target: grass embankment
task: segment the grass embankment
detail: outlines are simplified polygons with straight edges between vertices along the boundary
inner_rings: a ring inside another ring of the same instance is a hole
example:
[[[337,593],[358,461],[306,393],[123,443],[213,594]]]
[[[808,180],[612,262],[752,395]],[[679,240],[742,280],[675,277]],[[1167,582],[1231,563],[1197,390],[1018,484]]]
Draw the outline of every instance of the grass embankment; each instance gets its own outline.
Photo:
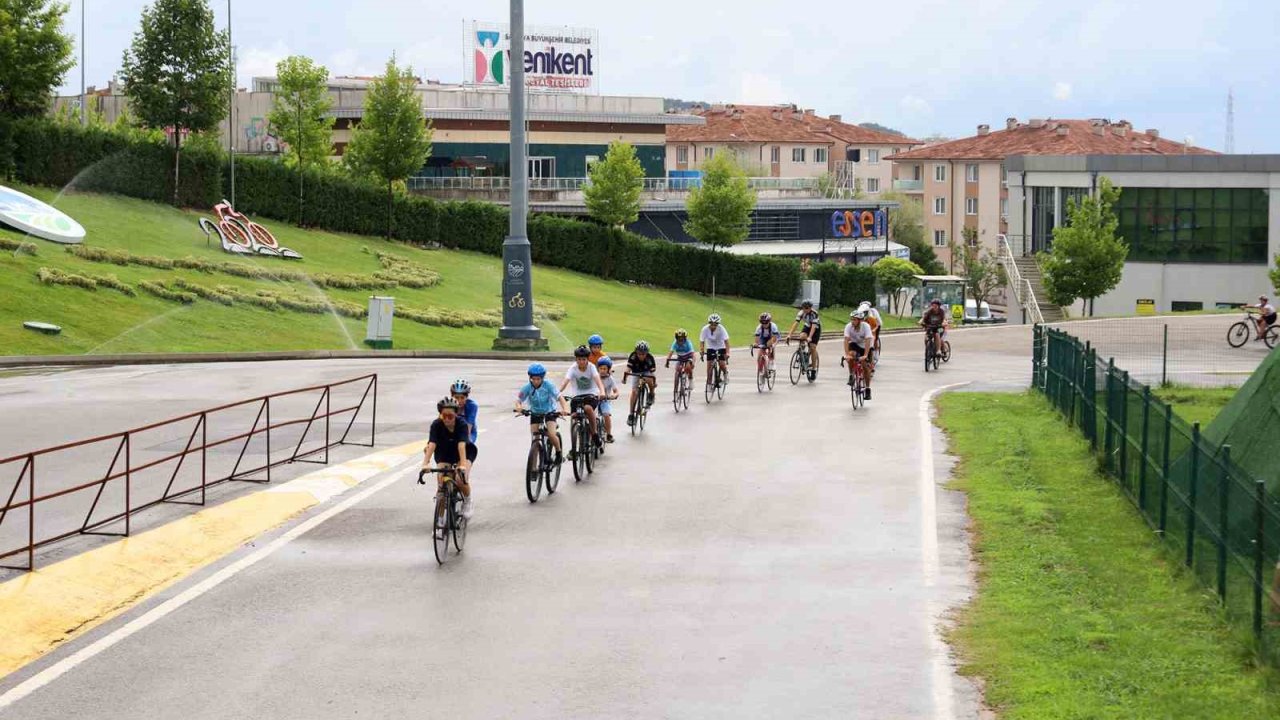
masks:
[[[1204,593],[1168,562],[1156,539],[1112,481],[1101,475],[1086,443],[1039,398],[1031,395],[954,393],[940,399],[940,423],[949,435],[951,451],[960,458],[954,487],[967,493],[980,585],[974,601],[960,613],[950,639],[958,646],[962,673],[983,678],[987,702],[1005,718],[1280,718],[1280,700],[1271,671],[1254,667],[1247,650],[1223,620],[1210,593]]]
[[[212,263],[233,262],[280,271],[370,275],[383,270],[376,253],[389,253],[442,276],[433,287],[380,290],[316,287],[310,283],[261,280],[181,268],[167,269],[97,263],[73,256],[56,244],[32,238],[37,255],[0,252],[0,354],[52,354],[225,351],[360,348],[366,322],[332,313],[312,314],[283,308],[269,309],[242,302],[226,305],[201,298],[187,305],[141,291],[141,282],[175,283],[180,280],[211,288],[222,285],[250,295],[265,292],[364,306],[371,294],[394,295],[399,309],[472,312],[501,309],[501,259],[476,253],[423,249],[375,238],[300,229],[274,222],[262,222],[282,245],[298,251],[305,257],[299,262],[270,258],[236,258],[207,243],[195,220],[202,215],[134,199],[18,186],[21,190],[58,206],[86,227],[86,246],[173,259],[190,257]],[[540,322],[553,350],[569,350],[595,331],[604,335],[615,353],[642,338],[661,345],[679,325],[696,332],[711,311],[719,312],[736,341],[747,338],[759,312],[769,309],[785,328],[795,310],[757,300],[722,298],[629,285],[547,267],[537,267],[533,279],[538,300],[561,305],[567,314],[558,321]],[[497,331],[492,327],[425,326],[399,317],[394,326],[396,348],[488,349]],[[134,297],[106,287],[96,289],[40,283],[36,275],[41,267],[68,273],[114,277],[138,290]],[[20,326],[29,319],[62,325],[60,336],[43,336]],[[843,318],[848,309],[827,308],[827,318]],[[0,238],[23,240],[21,234],[0,228]],[[888,320],[890,328],[910,321]]]
[[[1169,404],[1177,414],[1189,423],[1199,422],[1203,428],[1209,424],[1238,391],[1239,387],[1224,387],[1206,388],[1172,385],[1161,388],[1153,388],[1153,393],[1161,400]]]

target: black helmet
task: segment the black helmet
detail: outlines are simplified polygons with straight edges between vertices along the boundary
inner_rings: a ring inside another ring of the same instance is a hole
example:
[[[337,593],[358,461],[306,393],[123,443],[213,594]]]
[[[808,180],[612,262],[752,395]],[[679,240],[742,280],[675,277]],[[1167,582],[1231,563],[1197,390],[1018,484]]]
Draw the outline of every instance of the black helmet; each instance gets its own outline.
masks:
[[[813,305],[812,301],[808,300],[804,300],[801,305],[802,308],[811,308]]]
[[[584,345],[580,345],[575,349],[574,354],[575,358],[586,358],[590,356],[590,350]]]
[[[649,344],[645,341],[642,340],[637,342],[634,350],[638,352],[649,353]]]
[[[457,402],[451,395],[441,399],[437,403],[437,412],[442,412],[446,409],[450,409],[456,412],[460,408]]]

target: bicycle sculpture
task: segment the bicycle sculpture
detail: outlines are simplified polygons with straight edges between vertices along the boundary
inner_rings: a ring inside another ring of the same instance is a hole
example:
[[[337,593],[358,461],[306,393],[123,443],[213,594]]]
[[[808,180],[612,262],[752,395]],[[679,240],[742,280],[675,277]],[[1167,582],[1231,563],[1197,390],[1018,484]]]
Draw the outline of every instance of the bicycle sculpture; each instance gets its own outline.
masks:
[[[207,218],[200,218],[197,223],[208,239],[213,234],[218,234],[223,251],[234,254],[279,257],[290,259],[301,259],[302,255],[291,249],[280,246],[270,231],[261,225],[252,221],[246,215],[236,211],[226,199],[212,208],[218,222],[211,221]]]

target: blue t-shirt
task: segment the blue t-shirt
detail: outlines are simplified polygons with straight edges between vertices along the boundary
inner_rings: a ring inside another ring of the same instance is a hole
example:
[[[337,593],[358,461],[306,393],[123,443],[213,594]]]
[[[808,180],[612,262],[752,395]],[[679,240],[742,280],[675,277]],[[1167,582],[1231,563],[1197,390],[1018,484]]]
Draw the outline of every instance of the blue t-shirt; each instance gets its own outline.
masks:
[[[519,392],[518,399],[529,406],[530,412],[537,414],[544,414],[556,411],[558,407],[558,394],[555,388],[549,382],[544,379],[540,387],[536,388],[531,383],[527,383]]]
[[[477,422],[478,410],[478,404],[473,400],[468,398],[464,405],[460,409],[460,415],[470,428],[470,443],[476,444],[478,436]]]
[[[695,352],[695,349],[691,340],[686,338],[684,342],[676,341],[671,345],[671,351],[681,355],[686,355]]]

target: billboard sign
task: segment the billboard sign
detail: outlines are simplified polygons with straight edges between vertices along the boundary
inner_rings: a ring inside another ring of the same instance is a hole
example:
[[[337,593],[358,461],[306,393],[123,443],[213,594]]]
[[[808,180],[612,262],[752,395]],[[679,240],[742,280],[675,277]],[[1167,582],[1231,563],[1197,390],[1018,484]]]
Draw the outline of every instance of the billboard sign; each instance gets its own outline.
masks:
[[[888,212],[884,209],[855,211],[857,210],[836,211],[832,214],[831,221],[832,235],[837,238],[864,238],[883,237],[887,234],[888,224]]]
[[[585,94],[597,94],[598,32],[593,29],[562,27],[526,26],[523,64],[527,90]],[[465,25],[466,45],[464,76],[467,82],[483,86],[506,87],[510,81],[510,34],[508,24],[473,21]]]

